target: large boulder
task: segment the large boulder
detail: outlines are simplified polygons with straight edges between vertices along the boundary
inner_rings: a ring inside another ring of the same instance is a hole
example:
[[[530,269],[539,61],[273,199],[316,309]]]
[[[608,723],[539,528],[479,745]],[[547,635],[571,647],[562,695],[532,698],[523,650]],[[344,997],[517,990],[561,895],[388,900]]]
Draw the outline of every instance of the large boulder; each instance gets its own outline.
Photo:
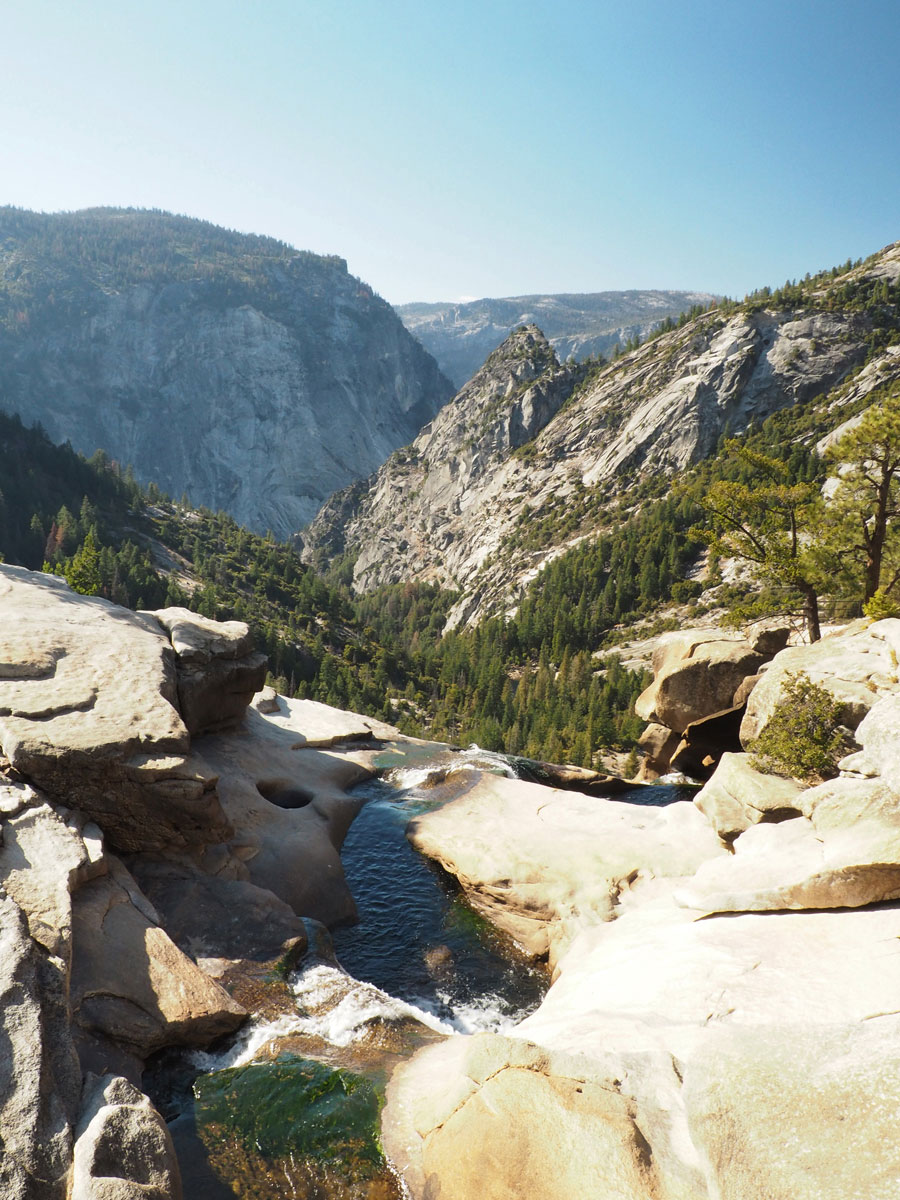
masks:
[[[889,1200],[900,1171],[900,1152],[892,1130],[900,1115],[900,1018],[895,1014],[900,958],[885,951],[900,934],[900,908],[732,916],[701,920],[660,893],[648,902],[631,904],[616,921],[587,928],[573,941],[542,1007],[503,1038],[458,1039],[421,1051],[392,1077],[384,1118],[385,1145],[404,1166],[414,1200],[446,1194],[455,1197],[534,1195],[576,1200],[588,1195],[665,1200],[759,1200],[764,1197],[842,1200],[853,1194]],[[559,1170],[557,1188],[547,1182],[551,1165]],[[545,1156],[546,1138],[557,1153]]]
[[[158,923],[158,916],[127,871],[111,857],[109,875],[88,882],[75,893],[73,904],[73,957],[70,990],[72,1013],[81,1030],[79,1049],[86,1067],[101,1073],[109,1069],[130,1075],[149,1054],[168,1045],[205,1045],[221,1035],[235,1030],[246,1018],[246,1011],[177,947]]]
[[[767,642],[763,643],[766,649],[757,649],[751,642],[739,637],[728,637],[719,631],[690,630],[666,636],[654,650],[652,661],[654,680],[638,699],[634,708],[641,718],[681,733],[692,723],[733,707],[734,696],[745,679],[755,674],[770,655]]]
[[[98,823],[113,846],[126,850],[222,841],[231,832],[215,793],[215,777],[189,755],[189,734],[176,708],[175,653],[158,623],[97,598],[77,595],[60,579],[0,564],[0,747],[12,765],[53,800],[84,812]]]
[[[388,1108],[382,1131],[385,1150],[402,1174],[414,1197],[448,1196],[456,1200],[501,1200],[519,1196],[534,1200],[590,1197],[641,1200],[658,1195],[658,1174],[644,1136],[636,1122],[632,1103],[614,1087],[596,1080],[576,1056],[554,1054],[522,1039],[481,1033],[475,1037],[451,1039],[420,1052],[412,1062],[397,1069],[388,1090]]]
[[[785,694],[785,688],[792,677],[801,674],[829,692],[840,705],[844,724],[854,730],[879,698],[896,690],[900,684],[898,657],[900,653],[900,619],[892,618],[873,623],[859,621],[811,645],[793,646],[781,651],[766,668],[750,695],[741,728],[741,741],[745,748],[750,746],[762,733]]]
[[[172,607],[147,614],[156,619],[169,636],[176,655],[176,671],[179,710],[189,733],[195,735],[232,726],[242,718],[251,699],[265,684],[267,655],[253,650],[253,641],[247,624],[238,621],[218,622],[179,607]]]
[[[29,936],[26,920],[12,899],[0,891],[0,1130],[0,1195],[9,1200],[65,1200],[74,1126],[79,1104],[81,1077],[68,1021],[66,974],[62,960],[52,957]]]
[[[4,813],[0,851],[0,884],[25,914],[31,936],[51,954],[60,958],[68,965],[71,959],[72,893],[78,885],[106,872],[101,833],[96,826],[86,825],[75,815],[44,802],[29,786],[0,777],[0,795],[9,803],[17,798],[21,803],[20,810]]]
[[[182,1191],[180,1175],[173,1145],[165,1122],[146,1096],[124,1078],[112,1075],[98,1077],[89,1073],[85,1082],[83,1107],[76,1130],[70,1200],[182,1200]]]
[[[722,756],[713,775],[694,798],[694,803],[707,817],[721,838],[730,839],[762,820],[777,820],[789,815],[800,815],[796,797],[804,790],[803,785],[794,780],[763,773],[754,767],[751,756],[741,753],[726,752]]]

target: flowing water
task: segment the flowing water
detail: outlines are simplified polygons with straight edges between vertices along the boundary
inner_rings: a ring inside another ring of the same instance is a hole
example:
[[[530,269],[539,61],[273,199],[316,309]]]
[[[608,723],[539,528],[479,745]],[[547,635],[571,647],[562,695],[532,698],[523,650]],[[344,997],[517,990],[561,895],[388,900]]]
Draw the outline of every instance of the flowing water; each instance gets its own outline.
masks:
[[[548,984],[547,974],[468,906],[454,880],[411,848],[404,833],[410,819],[445,802],[453,793],[453,780],[443,782],[449,771],[481,770],[514,775],[509,759],[478,750],[436,753],[434,747],[389,750],[376,761],[384,774],[358,788],[365,802],[341,850],[345,873],[359,911],[359,924],[328,933],[310,923],[310,953],[281,987],[286,999],[275,1016],[250,1022],[230,1044],[216,1053],[195,1053],[192,1099],[172,1128],[185,1173],[185,1194],[212,1200],[274,1200],[283,1196],[306,1200],[392,1200],[403,1195],[403,1188],[379,1158],[377,1129],[380,1092],[389,1069],[428,1040],[452,1034],[507,1030],[538,1006]],[[670,786],[635,789],[615,798],[635,803],[663,805],[692,793]]]

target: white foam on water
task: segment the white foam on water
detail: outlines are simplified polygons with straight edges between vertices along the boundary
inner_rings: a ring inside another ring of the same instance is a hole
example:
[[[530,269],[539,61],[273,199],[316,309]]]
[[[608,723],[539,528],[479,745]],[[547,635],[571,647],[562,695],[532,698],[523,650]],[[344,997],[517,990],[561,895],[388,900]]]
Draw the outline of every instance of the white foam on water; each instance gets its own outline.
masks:
[[[454,1032],[453,1027],[434,1013],[391,996],[372,984],[356,980],[339,968],[324,964],[315,964],[298,974],[291,987],[303,1012],[296,1019],[299,1032],[320,1036],[336,1047],[345,1047],[364,1036],[369,1026],[376,1021],[416,1020],[434,1031],[446,1034]]]
[[[206,1073],[247,1065],[255,1060],[266,1045],[281,1038],[304,1032],[301,1018],[293,1014],[285,1014],[270,1021],[250,1022],[243,1027],[230,1047],[218,1053],[196,1050],[189,1052],[188,1058],[201,1072]]]
[[[450,771],[464,770],[485,771],[495,774],[502,774],[511,778],[516,778],[515,769],[504,756],[481,748],[473,742],[466,750],[450,753],[445,757],[421,767],[396,767],[385,772],[384,778],[401,791],[407,791],[427,786]]]
[[[487,994],[466,1002],[454,1001],[448,993],[438,992],[438,999],[451,1010],[452,1016],[448,1019],[455,1032],[461,1034],[473,1034],[482,1032],[505,1033],[514,1027],[522,1018],[522,1014],[510,1014],[508,1007],[499,996]]]

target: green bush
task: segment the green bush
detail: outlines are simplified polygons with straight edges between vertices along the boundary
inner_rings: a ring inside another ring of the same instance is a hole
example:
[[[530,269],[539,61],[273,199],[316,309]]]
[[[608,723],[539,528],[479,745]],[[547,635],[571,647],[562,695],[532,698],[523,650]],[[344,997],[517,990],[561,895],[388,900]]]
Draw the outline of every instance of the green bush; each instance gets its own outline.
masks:
[[[885,593],[884,589],[879,588],[863,606],[863,611],[866,616],[875,621],[887,618],[900,617],[900,605]]]
[[[790,776],[807,782],[819,781],[838,774],[838,762],[849,749],[846,733],[840,728],[842,709],[830,692],[814,683],[802,673],[788,676],[783,696],[760,736],[750,747],[754,754],[753,765],[760,771]]]

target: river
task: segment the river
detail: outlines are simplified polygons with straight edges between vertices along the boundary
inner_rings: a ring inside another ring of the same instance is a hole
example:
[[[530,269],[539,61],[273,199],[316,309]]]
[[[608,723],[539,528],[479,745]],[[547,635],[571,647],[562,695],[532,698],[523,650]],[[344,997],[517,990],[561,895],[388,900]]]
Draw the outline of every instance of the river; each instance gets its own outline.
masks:
[[[292,974],[267,986],[280,999],[273,1014],[257,1016],[229,1044],[213,1053],[194,1053],[186,1087],[168,1097],[172,1131],[182,1164],[186,1196],[212,1200],[395,1200],[405,1192],[379,1154],[378,1121],[384,1084],[392,1067],[428,1041],[455,1034],[509,1029],[538,1006],[549,983],[547,972],[470,908],[453,879],[412,849],[404,834],[409,819],[447,801],[448,789],[434,786],[448,766],[515,774],[508,760],[474,748],[462,753],[443,752],[435,762],[408,762],[409,754],[386,752],[377,762],[384,774],[357,789],[366,800],[344,843],[341,860],[359,911],[359,923],[329,933],[310,922],[310,951]],[[682,787],[638,788],[615,797],[632,803],[665,804],[686,796]]]

